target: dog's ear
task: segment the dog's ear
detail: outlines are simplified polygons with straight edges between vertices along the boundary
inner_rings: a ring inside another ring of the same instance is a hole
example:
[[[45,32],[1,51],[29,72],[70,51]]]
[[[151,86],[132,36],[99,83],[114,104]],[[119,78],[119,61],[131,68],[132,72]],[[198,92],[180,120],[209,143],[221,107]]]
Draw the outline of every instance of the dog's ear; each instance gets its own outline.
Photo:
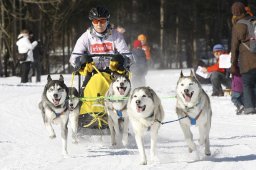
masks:
[[[116,74],[114,73],[112,73],[110,77],[111,80],[114,81],[116,80]]]
[[[130,76],[128,71],[126,71],[124,75],[128,81],[129,80],[131,79],[129,78]]]
[[[59,80],[60,81],[64,82],[64,78],[61,73]]]
[[[47,80],[48,82],[52,81],[52,79],[50,75],[48,75]]]
[[[180,74],[180,78],[184,77],[182,70],[181,70]]]

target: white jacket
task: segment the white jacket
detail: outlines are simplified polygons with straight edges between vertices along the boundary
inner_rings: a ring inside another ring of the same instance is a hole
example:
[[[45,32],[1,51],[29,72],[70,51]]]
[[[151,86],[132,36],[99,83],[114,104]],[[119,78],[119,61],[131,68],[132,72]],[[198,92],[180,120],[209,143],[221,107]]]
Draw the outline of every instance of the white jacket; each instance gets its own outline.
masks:
[[[128,53],[130,52],[128,47],[124,39],[122,34],[113,29],[106,38],[100,38],[96,35],[97,33],[89,28],[87,31],[80,36],[76,43],[72,53],[77,53],[84,54],[85,52],[91,54],[114,54],[115,52],[116,51],[120,53]],[[72,54],[69,61],[72,66],[75,67],[77,58],[82,55],[80,55]]]
[[[16,44],[18,47],[18,52],[21,54],[27,53],[28,55],[28,56],[25,62],[31,61],[32,62],[34,61],[33,54],[33,50],[38,44],[37,40],[32,43],[30,42],[29,37],[27,34],[20,34],[18,37],[19,40],[16,43]]]

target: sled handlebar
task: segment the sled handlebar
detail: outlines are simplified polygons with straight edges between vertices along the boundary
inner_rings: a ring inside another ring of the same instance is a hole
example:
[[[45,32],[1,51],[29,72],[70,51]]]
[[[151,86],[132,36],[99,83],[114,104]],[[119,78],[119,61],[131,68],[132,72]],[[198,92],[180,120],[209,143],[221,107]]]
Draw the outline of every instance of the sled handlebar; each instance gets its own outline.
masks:
[[[108,54],[88,54],[76,53],[72,53],[72,54],[86,57],[102,57],[100,56],[107,57],[114,57],[120,55],[124,56],[125,55],[132,55],[132,53],[122,53]]]
[[[132,53],[123,53],[107,54],[87,54],[83,53],[85,54],[81,53],[73,53],[71,54],[77,55],[81,57],[92,57],[90,58],[99,57],[106,58],[110,59],[116,56],[122,55],[123,56],[128,55],[132,55]],[[79,68],[75,68],[75,73],[78,74],[78,72],[83,66],[84,68],[85,63],[81,65],[80,64]]]

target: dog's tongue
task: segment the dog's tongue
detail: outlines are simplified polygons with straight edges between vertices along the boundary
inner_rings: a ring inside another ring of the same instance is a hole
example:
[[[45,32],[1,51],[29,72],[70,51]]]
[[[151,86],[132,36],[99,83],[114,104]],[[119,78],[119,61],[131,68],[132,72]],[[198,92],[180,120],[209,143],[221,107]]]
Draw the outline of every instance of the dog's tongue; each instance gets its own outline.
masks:
[[[55,100],[53,99],[54,106],[55,105],[59,105],[59,100]]]
[[[191,98],[190,96],[185,95],[185,100],[186,102],[190,102]]]
[[[137,108],[137,112],[142,112],[143,109],[138,107]]]
[[[125,92],[123,88],[119,88],[119,93],[122,95],[124,95]]]
[[[143,112],[143,109],[145,108],[138,106],[136,108],[138,113],[139,112]]]

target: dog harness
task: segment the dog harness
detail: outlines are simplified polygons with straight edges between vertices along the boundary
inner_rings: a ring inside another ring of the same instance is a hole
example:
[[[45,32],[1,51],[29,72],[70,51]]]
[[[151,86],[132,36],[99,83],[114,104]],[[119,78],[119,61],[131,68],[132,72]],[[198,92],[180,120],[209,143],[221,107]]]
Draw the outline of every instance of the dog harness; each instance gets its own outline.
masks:
[[[65,110],[59,113],[57,113],[52,109],[50,107],[50,110],[56,115],[56,119],[58,117],[68,110],[68,102],[66,101],[64,105],[65,109]]]
[[[191,125],[196,125],[196,120],[198,119],[202,112],[202,108],[198,115],[194,118],[190,117],[188,114],[189,113],[184,112],[186,116],[187,117],[188,117],[191,123]]]
[[[119,120],[123,120],[122,121],[124,120],[122,111],[127,108],[126,107],[126,106],[121,110],[115,110],[119,118]],[[114,108],[113,107],[113,109],[114,109]]]
[[[120,110],[116,110],[118,117],[122,117],[122,111]]]

